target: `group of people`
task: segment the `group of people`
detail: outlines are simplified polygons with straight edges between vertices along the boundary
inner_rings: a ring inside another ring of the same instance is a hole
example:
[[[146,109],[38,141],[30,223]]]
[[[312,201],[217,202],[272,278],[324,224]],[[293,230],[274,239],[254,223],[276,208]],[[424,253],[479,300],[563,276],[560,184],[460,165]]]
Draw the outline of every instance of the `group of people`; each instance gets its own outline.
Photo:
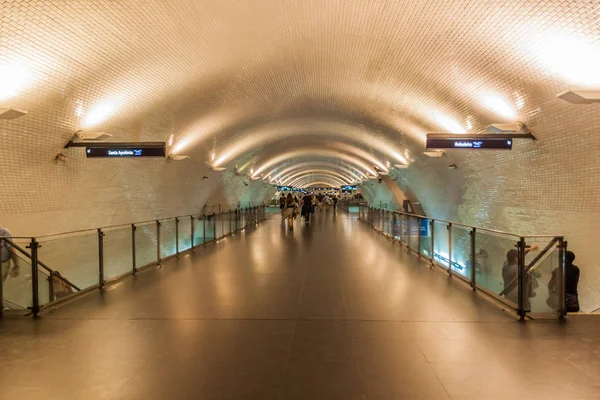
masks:
[[[578,286],[580,275],[580,269],[572,263],[575,259],[575,254],[571,251],[567,251],[565,255],[565,269],[564,273],[565,287],[565,310],[568,312],[577,312],[580,310],[578,297]],[[504,287],[501,294],[513,303],[518,304],[519,293],[518,280],[518,251],[515,249],[511,249],[507,253],[502,272]],[[540,286],[537,279],[541,276],[538,271],[525,271],[525,282],[523,306],[526,310],[531,310],[531,299],[536,296],[536,289]],[[558,284],[559,280],[559,271],[557,267],[552,273],[551,279],[548,284],[548,297],[545,303],[552,309],[557,310],[559,307],[559,289]],[[537,246],[533,245],[525,249],[525,254],[531,251],[537,250]]]
[[[320,193],[316,195],[307,193],[300,199],[288,192],[287,196],[281,195],[280,200],[280,207],[282,218],[288,220],[288,226],[290,230],[293,230],[293,223],[295,218],[299,215],[305,219],[305,223],[309,224],[311,214],[314,214],[316,210],[320,211],[325,210],[325,211],[332,207],[335,213],[337,206],[338,198],[334,196],[333,198],[327,195]]]

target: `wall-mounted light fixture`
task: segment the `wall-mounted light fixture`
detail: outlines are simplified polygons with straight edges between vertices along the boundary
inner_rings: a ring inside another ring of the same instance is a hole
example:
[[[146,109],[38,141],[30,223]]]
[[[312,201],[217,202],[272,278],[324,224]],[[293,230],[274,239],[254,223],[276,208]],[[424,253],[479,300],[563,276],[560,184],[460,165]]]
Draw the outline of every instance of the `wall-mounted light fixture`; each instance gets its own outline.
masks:
[[[88,131],[80,130],[75,133],[75,137],[73,138],[84,140],[98,140],[96,141],[105,140],[113,137],[113,135],[105,132],[99,131]]]
[[[23,116],[27,114],[27,111],[18,109],[8,108],[0,108],[0,119],[5,120],[12,120]]]
[[[436,158],[443,157],[444,153],[443,151],[426,151],[422,153],[424,154],[422,155],[427,155],[425,156]]]
[[[192,158],[190,156],[180,155],[169,154],[167,158],[170,160],[175,161],[180,161]]]
[[[600,90],[582,90],[572,89],[558,94],[556,97],[573,104],[590,104],[600,102]]]

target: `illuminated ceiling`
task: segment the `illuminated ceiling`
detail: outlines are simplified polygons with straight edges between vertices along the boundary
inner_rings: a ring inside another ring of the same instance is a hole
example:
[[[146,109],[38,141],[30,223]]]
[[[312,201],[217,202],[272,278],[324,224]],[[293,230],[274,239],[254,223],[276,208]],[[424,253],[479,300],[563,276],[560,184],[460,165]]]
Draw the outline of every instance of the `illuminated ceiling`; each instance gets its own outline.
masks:
[[[397,165],[412,165],[417,159],[425,166],[429,160],[423,157],[425,132],[477,132],[493,122],[534,122],[550,103],[553,107],[572,107],[557,100],[556,94],[571,87],[594,88],[600,86],[600,65],[598,4],[590,1],[353,1],[154,1],[136,2],[101,2],[39,1],[3,3],[2,48],[0,55],[0,105],[34,109],[38,103],[62,99],[60,125],[65,132],[87,129],[108,131],[121,140],[145,140],[133,127],[149,122],[170,125],[169,141],[171,154],[189,155],[197,161],[230,168],[258,179],[295,184],[357,182],[375,173],[374,166],[386,171]],[[541,140],[546,132],[536,132]]]

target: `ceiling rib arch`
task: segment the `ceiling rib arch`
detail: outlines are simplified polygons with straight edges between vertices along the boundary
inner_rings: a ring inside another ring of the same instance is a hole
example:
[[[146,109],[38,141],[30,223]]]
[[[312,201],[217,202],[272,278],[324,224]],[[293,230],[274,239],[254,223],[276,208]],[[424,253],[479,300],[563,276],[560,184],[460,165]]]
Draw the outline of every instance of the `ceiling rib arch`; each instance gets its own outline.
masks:
[[[360,168],[363,174],[371,174],[375,175],[375,171],[368,161],[356,156],[329,149],[295,149],[271,157],[266,160],[262,161],[262,164],[254,170],[253,176],[257,176],[267,169],[288,162],[301,157],[308,158],[319,159],[319,158],[328,160],[335,159],[343,160]]]
[[[328,182],[332,187],[339,187],[344,185],[344,183],[338,179],[327,175],[322,175],[318,174],[316,175],[308,175],[304,177],[300,178],[289,184],[289,186],[298,187],[306,187],[307,182],[314,181],[318,181],[316,180]]]
[[[334,138],[343,143],[347,143],[366,148],[372,148],[385,157],[392,159],[396,163],[408,164],[408,161],[397,146],[389,140],[380,137],[364,127],[356,126],[345,121],[339,121],[318,119],[298,120],[279,121],[261,126],[248,128],[238,134],[244,137],[229,145],[215,161],[213,165],[218,166],[231,161],[248,151],[275,143],[281,143],[282,140],[300,137],[304,140],[322,137]]]
[[[346,184],[350,184],[354,182],[353,179],[343,174],[337,172],[324,169],[309,169],[307,170],[303,170],[295,173],[289,176],[282,180],[282,184],[285,185],[291,181],[295,180],[299,177],[303,177],[307,175],[313,175],[317,173],[321,174],[325,174],[336,177],[342,180]]]
[[[268,179],[272,182],[283,179],[290,174],[308,168],[325,168],[345,174],[357,181],[362,181],[363,177],[352,169],[344,165],[325,161],[307,161],[309,162],[296,163],[276,173],[271,170],[266,174],[264,179]]]

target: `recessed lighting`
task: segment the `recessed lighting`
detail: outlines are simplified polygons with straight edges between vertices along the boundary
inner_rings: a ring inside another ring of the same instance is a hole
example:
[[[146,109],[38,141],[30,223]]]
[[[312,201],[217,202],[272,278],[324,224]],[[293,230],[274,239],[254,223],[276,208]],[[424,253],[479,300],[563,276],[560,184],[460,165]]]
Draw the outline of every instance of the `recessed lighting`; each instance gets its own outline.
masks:
[[[514,109],[507,101],[500,97],[495,95],[484,95],[483,98],[483,102],[486,106],[488,108],[503,117],[510,118],[515,118],[516,114]]]
[[[27,114],[27,111],[23,110],[8,108],[0,108],[0,119],[6,120],[10,120],[18,118]]]
[[[443,115],[439,114],[436,117],[436,121],[444,128],[448,130],[449,132],[454,133],[466,133],[465,129],[457,122],[454,120]]]
[[[225,170],[226,168],[227,167],[217,166],[213,166],[212,169],[213,171],[220,172]]]
[[[31,79],[27,70],[23,66],[9,65],[0,65],[0,100],[4,100],[9,99],[17,95],[26,85]]]
[[[406,164],[394,164],[395,169],[396,168],[403,169],[408,168],[408,165]]]
[[[86,116],[83,121],[83,125],[87,127],[93,126],[103,122],[112,114],[115,108],[113,104],[108,103],[104,103],[97,106],[90,111]]]

